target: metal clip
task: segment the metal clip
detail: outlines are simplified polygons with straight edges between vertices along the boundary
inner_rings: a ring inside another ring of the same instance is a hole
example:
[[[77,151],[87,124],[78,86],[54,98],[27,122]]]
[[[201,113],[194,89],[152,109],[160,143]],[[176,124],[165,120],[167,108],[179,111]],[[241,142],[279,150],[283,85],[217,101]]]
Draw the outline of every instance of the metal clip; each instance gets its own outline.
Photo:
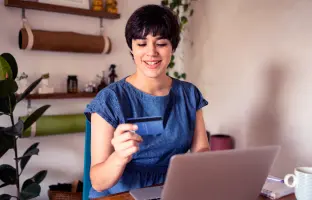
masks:
[[[26,13],[25,8],[22,8],[22,19],[26,19]]]
[[[103,18],[100,18],[100,34],[103,35],[104,31],[103,22]]]

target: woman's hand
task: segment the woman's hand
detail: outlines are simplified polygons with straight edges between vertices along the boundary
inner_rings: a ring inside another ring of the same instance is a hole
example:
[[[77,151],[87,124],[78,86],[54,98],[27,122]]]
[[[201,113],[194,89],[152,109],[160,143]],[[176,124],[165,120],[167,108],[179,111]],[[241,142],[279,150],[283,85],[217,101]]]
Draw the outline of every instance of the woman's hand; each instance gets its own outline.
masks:
[[[129,124],[120,124],[116,129],[114,132],[113,140],[112,138],[111,143],[114,147],[116,156],[118,157],[123,165],[127,164],[132,159],[132,155],[137,152],[139,151],[139,145],[143,140],[141,136],[134,132],[138,129],[137,125]]]

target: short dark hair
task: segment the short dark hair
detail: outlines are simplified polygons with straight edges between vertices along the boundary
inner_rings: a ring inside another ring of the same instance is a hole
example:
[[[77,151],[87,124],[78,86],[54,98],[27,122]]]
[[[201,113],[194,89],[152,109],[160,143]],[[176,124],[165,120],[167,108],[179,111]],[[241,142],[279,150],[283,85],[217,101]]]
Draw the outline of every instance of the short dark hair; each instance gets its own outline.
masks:
[[[138,39],[145,38],[148,34],[152,34],[154,36],[158,35],[170,41],[174,52],[177,48],[180,40],[180,27],[178,19],[174,13],[168,8],[163,6],[157,5],[146,5],[139,8],[132,14],[128,20],[125,30],[125,35],[128,46],[132,51],[132,39]]]

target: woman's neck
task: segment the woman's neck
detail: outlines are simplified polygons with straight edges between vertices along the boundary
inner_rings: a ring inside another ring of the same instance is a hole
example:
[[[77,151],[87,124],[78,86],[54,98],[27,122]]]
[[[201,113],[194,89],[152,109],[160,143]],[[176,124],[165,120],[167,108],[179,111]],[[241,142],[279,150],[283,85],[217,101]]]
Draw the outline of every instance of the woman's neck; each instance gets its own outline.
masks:
[[[172,83],[172,79],[169,77],[165,75],[163,77],[159,78],[150,78],[143,75],[140,75],[139,73],[135,73],[128,77],[127,77],[126,81],[128,82],[138,89],[146,93],[157,96],[164,96],[168,94],[171,88]]]

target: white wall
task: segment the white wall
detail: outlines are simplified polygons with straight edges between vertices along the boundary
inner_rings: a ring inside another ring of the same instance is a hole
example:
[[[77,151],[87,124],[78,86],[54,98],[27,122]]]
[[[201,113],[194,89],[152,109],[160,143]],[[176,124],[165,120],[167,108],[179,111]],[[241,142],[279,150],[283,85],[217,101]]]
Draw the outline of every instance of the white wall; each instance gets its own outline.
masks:
[[[282,150],[272,170],[272,174],[280,176],[293,171],[294,166],[311,165],[312,147],[310,143],[312,128],[311,122],[312,116],[312,87],[311,83],[312,75],[312,37],[312,1],[304,0],[279,0],[275,1],[267,0],[201,0],[196,4],[194,16],[191,22],[191,34],[194,44],[189,53],[187,68],[189,79],[199,87],[210,102],[209,106],[204,110],[206,123],[206,127],[214,134],[221,132],[229,134],[235,137],[238,148],[263,145],[276,144],[282,145]]]
[[[21,27],[21,9],[5,7],[3,0],[0,0],[0,53],[5,52],[9,52],[14,55],[18,63],[20,72],[25,72],[29,75],[29,79],[33,81],[43,73],[50,72],[50,82],[55,88],[57,92],[66,91],[66,79],[68,74],[74,74],[78,75],[80,89],[88,82],[95,80],[96,74],[101,74],[101,70],[107,70],[110,64],[117,64],[117,73],[120,79],[136,70],[135,69],[124,38],[124,28],[127,20],[130,15],[135,9],[144,4],[155,3],[159,4],[159,0],[137,0],[133,1],[121,0],[118,1],[118,8],[122,18],[115,20],[103,20],[105,32],[112,40],[113,47],[112,52],[108,55],[88,54],[56,52],[32,51],[19,50],[18,45],[18,32]],[[42,183],[42,191],[39,199],[48,199],[47,194],[48,186],[52,184],[65,183],[78,179],[82,180],[83,168],[83,158],[84,134],[80,133],[58,136],[38,137],[31,139],[23,139],[18,142],[20,153],[21,155],[33,142],[40,142],[39,148],[40,150],[39,156],[33,156],[22,175],[21,180],[31,177],[37,172],[43,169],[48,169],[48,174],[46,178]],[[87,34],[99,34],[99,19],[90,17],[38,11],[30,10],[26,10],[26,15],[33,29],[56,31],[72,31]],[[47,104],[51,104],[51,108],[45,114],[59,114],[82,113],[86,105],[91,99],[75,99],[73,100],[47,100],[33,101],[34,108]],[[26,101],[17,106],[15,113],[16,117],[26,114]],[[12,156],[14,152],[10,151],[5,156],[0,159],[0,164],[7,163],[13,164]],[[4,192],[14,194],[16,188],[12,187],[0,188],[0,194]],[[0,117],[0,126],[8,124],[8,120],[4,117]]]

